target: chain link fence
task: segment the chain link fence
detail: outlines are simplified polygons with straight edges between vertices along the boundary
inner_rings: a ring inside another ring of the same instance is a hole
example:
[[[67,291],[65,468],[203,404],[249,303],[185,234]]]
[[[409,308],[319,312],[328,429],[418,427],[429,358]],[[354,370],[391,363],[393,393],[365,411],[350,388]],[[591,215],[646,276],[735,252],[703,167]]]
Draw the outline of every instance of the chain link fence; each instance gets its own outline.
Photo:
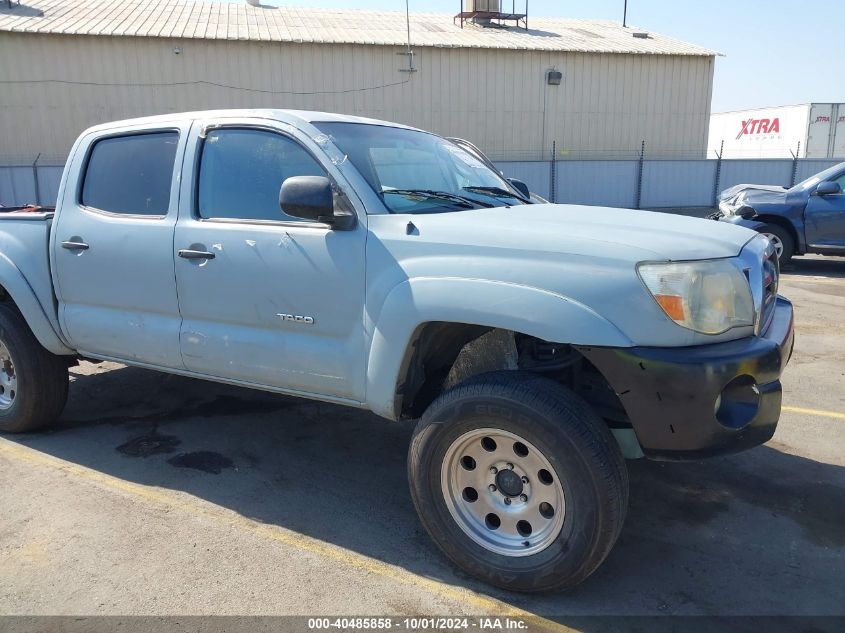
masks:
[[[845,159],[800,158],[798,152],[783,148],[771,151],[772,157],[746,158],[739,152],[724,151],[712,152],[709,157],[703,150],[650,150],[645,141],[638,148],[581,150],[560,149],[555,142],[544,158],[536,152],[491,152],[491,158],[506,176],[523,180],[533,192],[554,202],[640,209],[694,207],[715,207],[721,191],[738,184],[749,183],[789,187]]]

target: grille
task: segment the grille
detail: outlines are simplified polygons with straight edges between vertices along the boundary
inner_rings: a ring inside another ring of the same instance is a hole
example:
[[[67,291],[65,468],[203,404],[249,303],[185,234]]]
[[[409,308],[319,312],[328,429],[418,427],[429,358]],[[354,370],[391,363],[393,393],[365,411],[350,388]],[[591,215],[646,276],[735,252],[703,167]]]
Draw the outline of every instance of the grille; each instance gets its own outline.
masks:
[[[777,256],[773,248],[767,249],[762,264],[762,278],[763,290],[761,310],[761,332],[765,331],[768,327],[775,309],[778,288],[779,276],[779,264]]]

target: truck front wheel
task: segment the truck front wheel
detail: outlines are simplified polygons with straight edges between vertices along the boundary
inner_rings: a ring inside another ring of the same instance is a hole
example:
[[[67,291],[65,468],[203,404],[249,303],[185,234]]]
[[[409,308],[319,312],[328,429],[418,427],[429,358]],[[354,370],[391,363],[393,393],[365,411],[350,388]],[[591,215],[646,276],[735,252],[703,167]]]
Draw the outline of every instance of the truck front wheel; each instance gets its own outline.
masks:
[[[567,589],[585,580],[606,558],[621,531],[627,507],[628,483],[626,466],[618,447],[607,427],[583,399],[554,381],[524,372],[507,371],[491,373],[472,378],[440,396],[426,411],[414,434],[409,455],[409,474],[412,496],[421,521],[439,548],[464,571],[493,585],[512,590],[531,592]]]
[[[31,431],[53,422],[61,413],[66,403],[68,392],[68,370],[66,360],[52,354],[41,346],[18,311],[10,305],[0,303],[0,432],[17,433]]]

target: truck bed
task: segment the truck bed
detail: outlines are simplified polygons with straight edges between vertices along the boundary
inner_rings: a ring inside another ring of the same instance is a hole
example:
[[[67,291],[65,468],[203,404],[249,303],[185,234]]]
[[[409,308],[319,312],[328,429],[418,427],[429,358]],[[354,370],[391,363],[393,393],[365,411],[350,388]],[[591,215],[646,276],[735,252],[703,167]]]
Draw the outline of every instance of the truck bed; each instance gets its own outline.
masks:
[[[49,258],[49,245],[50,233],[54,212],[52,208],[44,207],[25,207],[23,208],[0,208],[0,258],[7,260],[4,265],[12,265],[18,269],[34,292],[47,318],[57,327],[55,304]]]

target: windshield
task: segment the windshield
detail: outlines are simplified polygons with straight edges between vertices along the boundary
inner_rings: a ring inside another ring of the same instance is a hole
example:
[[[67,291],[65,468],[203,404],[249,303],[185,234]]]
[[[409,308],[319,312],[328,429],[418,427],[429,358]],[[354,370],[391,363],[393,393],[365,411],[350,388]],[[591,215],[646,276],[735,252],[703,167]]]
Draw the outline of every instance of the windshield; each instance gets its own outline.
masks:
[[[508,206],[528,203],[508,182],[476,156],[450,141],[430,133],[394,127],[356,123],[319,122],[313,124],[327,135],[362,175],[392,213],[403,214],[437,213],[496,206]]]
[[[840,163],[814,175],[799,183],[794,186],[793,189],[798,190],[806,190],[811,188],[820,182],[834,179],[842,173],[845,168],[845,163]]]

